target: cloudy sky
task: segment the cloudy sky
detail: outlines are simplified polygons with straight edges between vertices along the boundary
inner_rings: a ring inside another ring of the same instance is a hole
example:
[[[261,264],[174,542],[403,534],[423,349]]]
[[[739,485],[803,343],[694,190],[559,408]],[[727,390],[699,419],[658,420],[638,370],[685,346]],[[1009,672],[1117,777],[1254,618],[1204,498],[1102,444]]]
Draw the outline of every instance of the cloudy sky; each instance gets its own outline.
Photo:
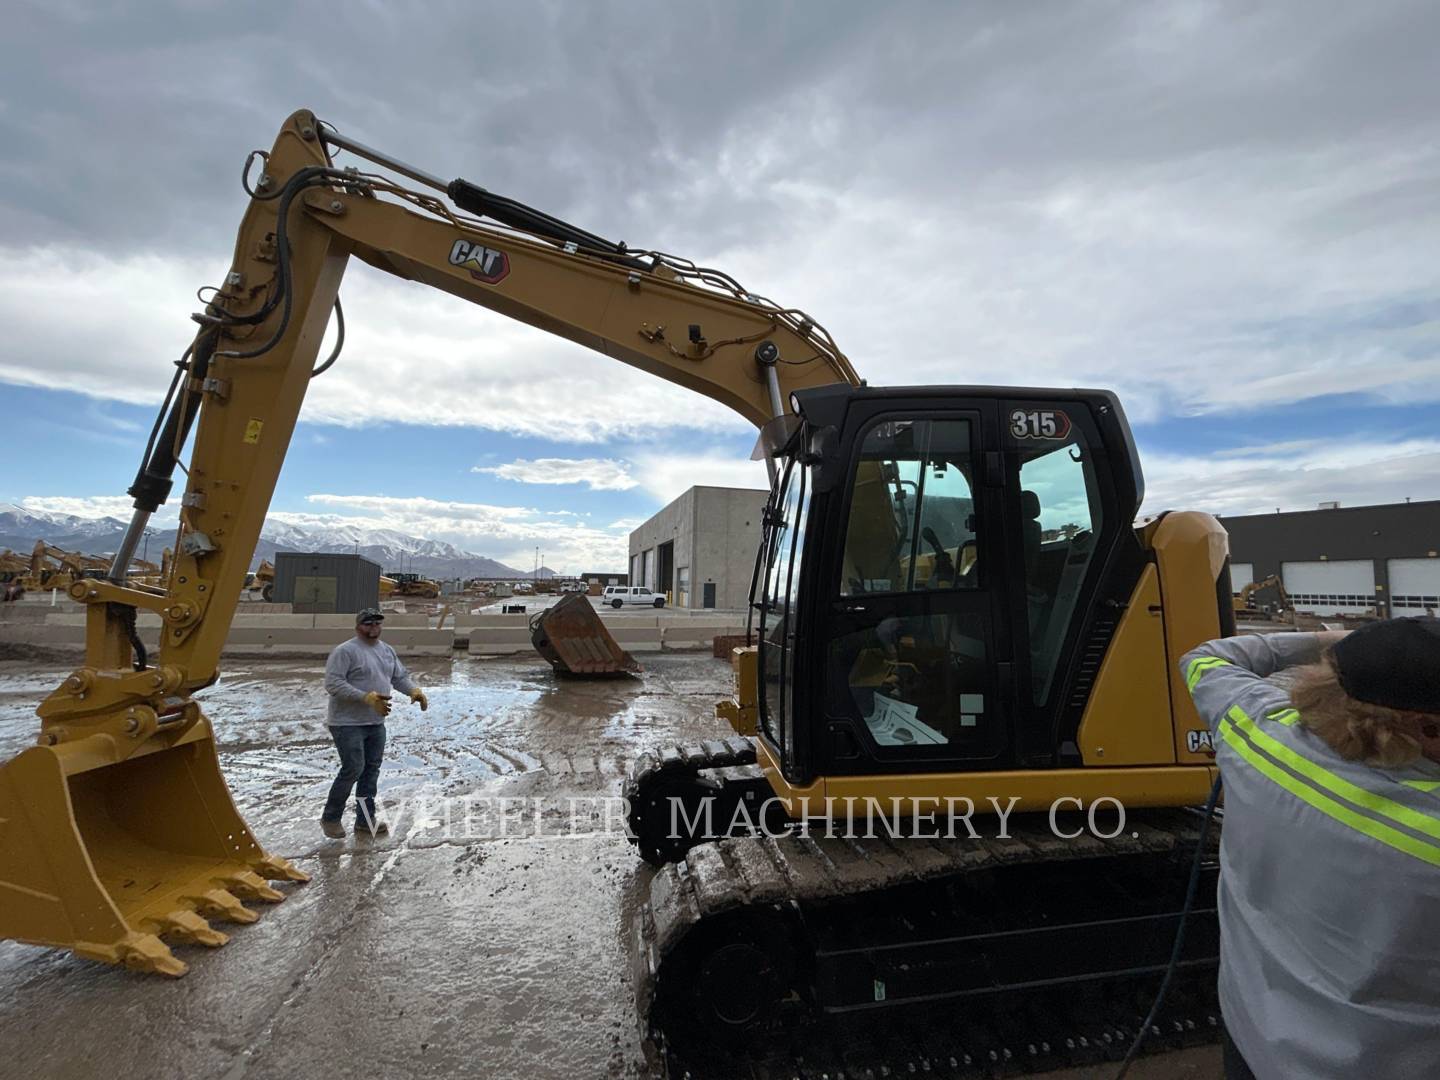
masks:
[[[0,500],[38,509],[119,512],[171,363],[189,341],[195,288],[221,280],[245,203],[239,168],[296,107],[309,107],[344,131],[444,177],[459,175],[607,236],[692,257],[821,320],[871,383],[1012,383],[1110,386],[1122,393],[1144,457],[1152,509],[1187,507],[1230,513],[1440,497],[1440,84],[1433,73],[1440,9],[1425,3],[620,3],[111,4],[11,3],[0,55],[0,358],[6,420]],[[535,330],[355,263],[342,286],[350,331],[342,360],[313,386],[272,507],[287,518],[363,518],[529,567],[536,545],[559,570],[623,567],[626,532],[694,482],[764,486],[748,425],[721,407]]]

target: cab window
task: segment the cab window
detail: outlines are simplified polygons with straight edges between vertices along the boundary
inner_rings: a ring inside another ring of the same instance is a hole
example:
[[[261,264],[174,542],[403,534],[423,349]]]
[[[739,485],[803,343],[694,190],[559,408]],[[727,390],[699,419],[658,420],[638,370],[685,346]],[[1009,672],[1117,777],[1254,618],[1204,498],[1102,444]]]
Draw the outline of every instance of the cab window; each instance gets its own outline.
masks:
[[[983,569],[978,558],[978,511],[972,487],[974,472],[973,425],[965,419],[878,421],[863,437],[855,466],[838,591],[830,625],[827,708],[831,716],[849,716],[881,756],[990,759],[1003,749],[1005,729],[992,678],[989,599],[980,589]]]
[[[1022,534],[1033,702],[1043,704],[1051,695],[1060,656],[1103,524],[1100,494],[1092,456],[1081,432],[1075,428],[1062,445],[1047,442],[1020,451]]]
[[[847,531],[840,593],[844,596],[943,589],[965,589],[978,587],[974,499],[971,486],[971,425],[965,420],[924,421],[902,420],[879,423],[865,436],[857,466]]]

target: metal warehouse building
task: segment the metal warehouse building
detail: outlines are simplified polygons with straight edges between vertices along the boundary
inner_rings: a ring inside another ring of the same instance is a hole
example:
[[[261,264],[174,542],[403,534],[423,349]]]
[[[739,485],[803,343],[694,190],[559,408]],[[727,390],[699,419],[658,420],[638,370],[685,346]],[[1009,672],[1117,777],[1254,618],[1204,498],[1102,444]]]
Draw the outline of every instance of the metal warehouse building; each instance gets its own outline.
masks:
[[[1325,504],[1311,511],[1220,518],[1230,537],[1233,588],[1238,592],[1245,584],[1278,575],[1296,611],[1323,616],[1370,613],[1385,616],[1440,614],[1440,501],[1432,501],[1352,507]]]
[[[629,583],[668,594],[670,604],[679,608],[743,609],[748,602],[751,578],[761,534],[761,514],[768,497],[767,490],[708,487],[692,487],[629,535]]]
[[[275,557],[275,579],[273,597],[274,601],[291,603],[295,613],[355,613],[366,607],[378,606],[380,565],[359,555],[315,553],[277,553]]]

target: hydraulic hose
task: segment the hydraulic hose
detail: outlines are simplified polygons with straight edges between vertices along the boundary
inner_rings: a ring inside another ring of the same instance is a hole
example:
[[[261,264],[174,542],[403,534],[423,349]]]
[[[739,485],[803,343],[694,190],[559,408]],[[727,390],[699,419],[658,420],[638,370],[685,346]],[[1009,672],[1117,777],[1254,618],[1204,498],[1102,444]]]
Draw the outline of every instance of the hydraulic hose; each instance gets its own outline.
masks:
[[[1192,862],[1190,876],[1171,955],[1159,990],[1148,1014],[1145,1018],[1118,1071],[1115,1080],[1124,1080],[1130,1068],[1161,1010],[1182,954],[1188,918],[1194,907],[1209,830],[1222,786],[1221,776],[1217,775],[1208,796],[1204,811],[1204,817]]]

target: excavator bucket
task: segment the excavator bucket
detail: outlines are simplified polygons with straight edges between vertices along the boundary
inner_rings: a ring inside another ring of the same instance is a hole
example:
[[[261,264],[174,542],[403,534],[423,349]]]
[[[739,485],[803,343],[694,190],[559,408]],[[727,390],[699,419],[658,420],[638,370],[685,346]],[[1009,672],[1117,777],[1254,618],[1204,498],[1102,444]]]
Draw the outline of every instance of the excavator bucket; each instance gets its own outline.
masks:
[[[585,676],[620,675],[639,672],[641,668],[630,653],[620,647],[608,631],[586,596],[572,592],[530,620],[532,644],[556,671]]]
[[[181,976],[189,969],[162,940],[219,947],[229,938],[208,923],[209,918],[247,924],[259,918],[245,901],[277,902],[285,897],[267,881],[306,881],[308,876],[283,859],[265,854],[235,808],[221,774],[211,726],[203,716],[180,735],[152,737],[132,755],[117,762],[112,737],[104,735],[25,750],[0,768],[0,938],[70,949],[87,958],[171,976]]]

